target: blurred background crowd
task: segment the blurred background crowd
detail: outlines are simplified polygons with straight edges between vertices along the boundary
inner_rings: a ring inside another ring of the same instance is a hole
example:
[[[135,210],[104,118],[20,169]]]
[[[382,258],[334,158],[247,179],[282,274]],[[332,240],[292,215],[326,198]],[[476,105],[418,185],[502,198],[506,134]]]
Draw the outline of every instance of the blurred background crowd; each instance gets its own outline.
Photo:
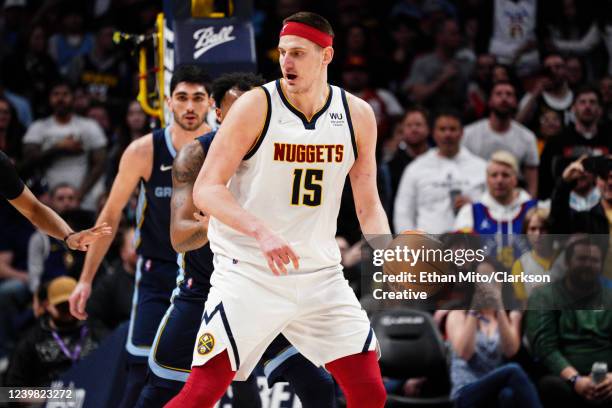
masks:
[[[460,230],[485,234],[609,234],[612,223],[612,167],[605,158],[612,153],[612,1],[605,0],[339,0],[333,1],[255,0],[254,22],[258,70],[268,81],[279,77],[277,42],[282,19],[305,8],[328,17],[336,33],[329,81],[366,100],[373,108],[378,124],[378,174],[380,195],[394,232],[418,228],[435,235]],[[92,226],[116,175],[119,158],[128,144],[158,125],[136,103],[138,71],[131,47],[113,43],[113,32],[150,33],[162,1],[126,0],[4,0],[0,13],[0,149],[10,157],[33,192],[65,218],[76,230]],[[6,202],[0,202],[0,371],[9,385],[43,385],[73,363],[62,354],[51,356],[31,351],[57,327],[74,327],[82,338],[81,356],[88,354],[105,334],[129,317],[136,256],[132,243],[137,191],[125,212],[124,226],[98,275],[89,313],[91,322],[87,331],[69,318],[65,296],[80,273],[84,255],[68,250],[62,243],[37,231]],[[541,333],[540,320],[524,325],[516,315],[437,314],[439,328],[450,339],[456,360],[470,361],[475,353],[483,362],[478,371],[455,362],[451,370],[455,390],[515,357],[526,325],[536,358],[551,377],[543,388],[567,399],[566,367],[575,366],[579,374],[588,375],[592,361],[612,361],[612,316],[607,312],[594,318],[587,311],[575,317],[552,315],[547,322],[557,330],[565,327],[570,333]],[[360,295],[361,234],[347,184],[338,223],[338,239],[347,276]],[[551,250],[532,240],[533,250],[520,257],[512,250],[497,257],[507,268],[537,265],[545,274],[554,262]],[[393,383],[397,394],[417,395],[428,392],[421,378]],[[612,278],[612,258],[604,247],[590,266],[606,278]],[[491,337],[475,336],[484,328],[498,334],[495,357],[480,351]],[[595,398],[585,397],[594,391],[575,387],[580,402],[612,398],[612,385]],[[531,288],[516,287],[515,297],[525,300]],[[571,271],[574,246],[564,266]],[[516,375],[521,366],[512,365],[508,375]],[[38,324],[40,316],[50,317],[50,323]],[[550,338],[556,339],[558,349],[551,351]]]

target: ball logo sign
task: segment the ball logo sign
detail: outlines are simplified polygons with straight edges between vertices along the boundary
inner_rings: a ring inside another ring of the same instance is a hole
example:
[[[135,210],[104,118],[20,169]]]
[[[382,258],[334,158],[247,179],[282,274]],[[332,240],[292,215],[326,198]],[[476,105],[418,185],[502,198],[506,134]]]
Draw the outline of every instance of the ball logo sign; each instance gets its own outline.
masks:
[[[235,27],[231,25],[220,28],[219,32],[215,33],[214,27],[208,27],[200,29],[194,32],[193,36],[196,41],[193,58],[197,59],[211,49],[221,44],[232,41],[237,38],[231,35]]]

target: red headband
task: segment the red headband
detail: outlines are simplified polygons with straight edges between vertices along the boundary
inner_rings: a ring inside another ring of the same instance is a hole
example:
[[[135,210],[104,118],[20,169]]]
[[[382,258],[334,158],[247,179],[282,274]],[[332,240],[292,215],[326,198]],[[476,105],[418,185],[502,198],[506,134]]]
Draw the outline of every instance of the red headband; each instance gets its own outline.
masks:
[[[306,39],[311,41],[324,48],[333,45],[333,38],[332,36],[321,31],[308,25],[296,22],[287,22],[283,27],[280,33],[280,37],[287,35],[295,35]]]

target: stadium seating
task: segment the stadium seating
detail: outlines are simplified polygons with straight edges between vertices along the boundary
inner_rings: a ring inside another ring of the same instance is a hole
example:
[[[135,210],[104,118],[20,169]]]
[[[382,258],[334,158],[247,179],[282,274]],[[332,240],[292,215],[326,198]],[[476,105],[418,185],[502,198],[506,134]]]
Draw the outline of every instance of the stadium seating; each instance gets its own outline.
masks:
[[[448,356],[447,347],[431,316],[425,312],[409,309],[396,309],[377,313],[372,319],[372,325],[379,341],[382,352],[380,363],[383,377],[403,378],[426,377],[429,383],[434,385],[435,395],[416,397],[408,397],[396,395],[388,395],[387,407],[437,407],[441,408],[453,406],[449,397]]]

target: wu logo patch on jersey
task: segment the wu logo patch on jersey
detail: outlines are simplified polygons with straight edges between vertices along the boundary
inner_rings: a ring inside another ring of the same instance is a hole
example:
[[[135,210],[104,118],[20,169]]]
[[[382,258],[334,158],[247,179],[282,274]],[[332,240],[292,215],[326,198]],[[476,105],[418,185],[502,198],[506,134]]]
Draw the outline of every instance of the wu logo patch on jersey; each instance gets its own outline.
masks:
[[[198,343],[197,350],[200,355],[206,355],[210,353],[213,349],[215,344],[215,340],[212,334],[208,333],[204,333],[198,340]]]
[[[231,35],[234,29],[233,25],[221,27],[218,33],[214,33],[214,27],[208,27],[197,30],[193,36],[196,41],[194,53],[193,55],[194,59],[198,59],[202,55],[211,49],[221,44],[235,40],[237,38]]]
[[[344,123],[343,113],[337,112],[329,112],[331,123],[334,126],[342,126]]]

